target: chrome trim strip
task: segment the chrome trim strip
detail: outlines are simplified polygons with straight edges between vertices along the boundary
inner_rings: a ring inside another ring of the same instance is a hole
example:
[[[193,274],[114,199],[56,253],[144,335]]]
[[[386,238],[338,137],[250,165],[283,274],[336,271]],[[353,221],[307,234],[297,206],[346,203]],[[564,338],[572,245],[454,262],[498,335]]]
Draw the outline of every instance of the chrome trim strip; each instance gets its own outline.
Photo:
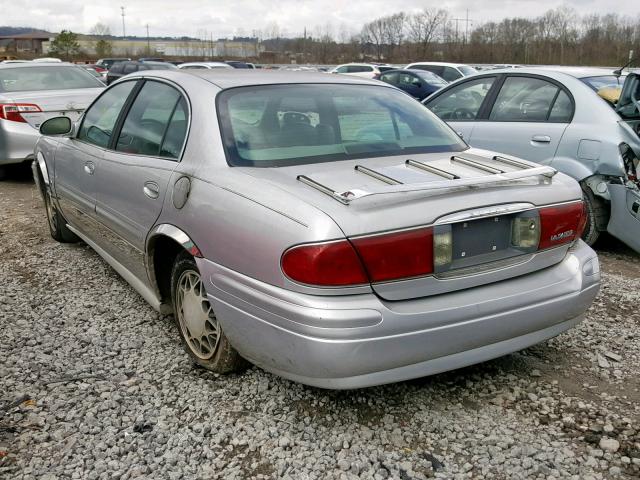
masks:
[[[390,185],[398,185],[403,183],[393,178],[375,171],[369,168],[365,167],[361,165],[357,165],[353,168],[358,172],[360,172],[383,182]]]
[[[318,182],[304,175],[297,175],[297,180],[325,194],[330,196],[336,200],[346,205],[349,203],[348,194],[352,192],[344,192],[341,194]]]
[[[525,163],[520,161],[504,157],[498,155],[494,155],[492,159],[497,162],[503,163],[512,166],[519,168],[524,169],[532,168],[534,165]]]
[[[458,163],[482,171],[494,174],[502,174],[506,173],[504,170],[498,169],[470,159],[458,156],[453,156],[449,159],[453,163]]]
[[[405,165],[412,166],[417,168],[442,177],[446,178],[450,180],[458,179],[461,178],[457,175],[435,167],[416,160],[410,159],[405,160]]]
[[[504,215],[540,208],[530,203],[521,202],[512,204],[498,205],[473,209],[446,215],[437,219],[434,225],[448,224]]]

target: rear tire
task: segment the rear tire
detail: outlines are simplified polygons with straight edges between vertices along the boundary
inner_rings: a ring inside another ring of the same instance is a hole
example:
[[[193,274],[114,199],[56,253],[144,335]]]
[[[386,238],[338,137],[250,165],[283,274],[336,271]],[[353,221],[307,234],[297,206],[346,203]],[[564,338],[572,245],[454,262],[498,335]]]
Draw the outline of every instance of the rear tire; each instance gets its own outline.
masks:
[[[593,246],[599,238],[601,232],[605,229],[608,222],[609,212],[606,203],[600,198],[595,196],[589,187],[582,185],[583,195],[583,199],[586,206],[587,216],[587,220],[584,232],[583,233],[582,238],[588,245]]]
[[[75,243],[80,240],[67,226],[66,220],[62,214],[58,210],[52,197],[51,192],[49,187],[44,187],[44,200],[48,224],[51,236],[55,240],[62,243]]]
[[[171,296],[174,313],[174,319],[179,330],[183,346],[193,361],[200,366],[217,373],[225,374],[241,370],[248,366],[248,362],[242,358],[229,342],[213,312],[213,308],[206,296],[206,292],[198,269],[193,257],[184,252],[177,257],[172,270],[171,279]]]

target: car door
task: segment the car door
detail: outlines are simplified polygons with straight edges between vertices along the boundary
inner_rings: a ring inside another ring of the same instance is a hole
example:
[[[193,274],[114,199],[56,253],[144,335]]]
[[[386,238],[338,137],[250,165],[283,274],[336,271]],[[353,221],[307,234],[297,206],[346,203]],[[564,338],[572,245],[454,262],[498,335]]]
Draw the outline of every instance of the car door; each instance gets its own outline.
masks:
[[[124,106],[136,83],[135,81],[127,81],[106,90],[85,112],[76,135],[71,138],[60,138],[60,143],[55,156],[54,180],[55,191],[62,213],[70,223],[92,237],[95,236],[95,207],[96,175],[99,170],[104,153],[110,141],[117,121]]]
[[[97,186],[96,205],[96,214],[103,228],[103,241],[105,250],[141,280],[147,282],[144,255],[146,237],[160,214],[171,175],[180,157],[186,134],[189,117],[189,107],[185,96],[176,86],[159,80],[144,80],[124,117],[120,119],[116,137],[104,155],[99,173],[96,177]]]
[[[567,90],[560,84],[546,77],[539,76],[513,75],[505,78],[490,109],[485,112],[484,118],[479,118],[468,141],[473,146],[516,156],[542,164],[548,164],[552,162],[561,139],[573,116],[574,107],[572,98]]]
[[[483,112],[497,80],[497,76],[487,76],[466,81],[446,88],[425,101],[425,105],[439,117],[446,122],[460,135],[469,142],[476,124],[476,118]]]

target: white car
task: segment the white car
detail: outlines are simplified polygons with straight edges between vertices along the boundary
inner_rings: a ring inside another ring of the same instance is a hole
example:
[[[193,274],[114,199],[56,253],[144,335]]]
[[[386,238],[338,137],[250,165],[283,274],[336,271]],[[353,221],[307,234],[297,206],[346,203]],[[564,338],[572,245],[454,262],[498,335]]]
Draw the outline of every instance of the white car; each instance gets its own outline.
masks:
[[[378,79],[383,72],[394,69],[392,66],[384,64],[354,63],[350,63],[337,66],[328,73],[343,74],[372,79]]]
[[[178,65],[178,69],[215,69],[220,68],[229,69],[233,69],[233,67],[226,63],[222,62],[187,62]]]
[[[434,62],[415,62],[406,66],[405,69],[415,69],[429,71],[441,77],[448,82],[452,82],[464,77],[470,76],[475,74],[478,72],[475,68],[468,65],[452,63]]]

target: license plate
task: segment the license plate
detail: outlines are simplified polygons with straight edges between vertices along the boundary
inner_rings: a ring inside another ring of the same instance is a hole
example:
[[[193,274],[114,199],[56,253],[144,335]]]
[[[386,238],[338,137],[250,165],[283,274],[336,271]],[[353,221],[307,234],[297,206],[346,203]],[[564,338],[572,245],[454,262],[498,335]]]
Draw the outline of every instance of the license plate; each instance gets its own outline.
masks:
[[[452,226],[452,233],[453,245],[452,260],[455,261],[506,250],[510,247],[511,237],[511,215],[504,215],[454,224]]]

